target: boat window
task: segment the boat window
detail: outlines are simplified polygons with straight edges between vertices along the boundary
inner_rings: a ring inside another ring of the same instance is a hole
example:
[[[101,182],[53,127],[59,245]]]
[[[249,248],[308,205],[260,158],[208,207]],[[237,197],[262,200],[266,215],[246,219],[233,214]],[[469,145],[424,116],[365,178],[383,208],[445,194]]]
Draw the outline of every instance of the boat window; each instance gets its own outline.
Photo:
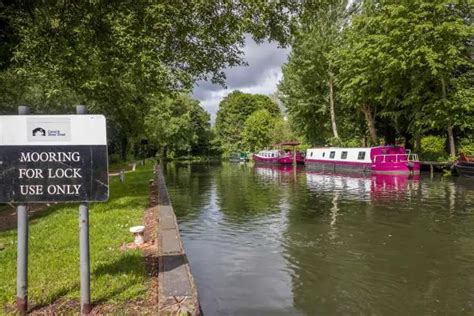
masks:
[[[331,151],[330,154],[330,159],[334,159],[335,157],[335,151]]]
[[[358,154],[358,160],[364,160],[365,158],[366,152],[364,151],[360,151]]]
[[[271,157],[274,157],[274,153],[273,154],[272,152]]]
[[[312,157],[313,156],[313,152],[310,152],[310,156]]]
[[[325,152],[323,152],[322,155],[322,157],[325,157]]]
[[[343,151],[341,154],[341,159],[347,159],[347,156],[348,152],[347,151]]]

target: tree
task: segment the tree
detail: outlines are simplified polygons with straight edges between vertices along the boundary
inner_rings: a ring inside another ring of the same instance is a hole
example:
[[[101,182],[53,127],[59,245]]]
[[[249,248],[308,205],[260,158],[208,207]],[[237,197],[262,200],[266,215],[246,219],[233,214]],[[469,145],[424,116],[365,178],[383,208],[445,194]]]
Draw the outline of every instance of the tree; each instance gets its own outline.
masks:
[[[161,156],[165,158],[171,153],[172,155],[187,154],[192,152],[201,153],[202,147],[207,147],[209,138],[210,118],[209,114],[202,109],[198,101],[191,98],[187,95],[178,95],[172,98],[170,97],[156,97],[151,101],[153,104],[150,111],[145,120],[146,134],[149,141],[161,150]]]
[[[241,150],[243,146],[243,128],[246,121],[253,113],[259,110],[266,110],[271,116],[276,117],[280,115],[280,111],[276,103],[273,102],[268,96],[255,94],[256,95],[243,93],[239,91],[234,91],[228,95],[220,102],[215,124],[217,135],[221,141],[222,147],[225,152],[229,152]]]
[[[336,104],[338,100],[337,94],[336,79],[338,71],[333,56],[341,44],[342,34],[347,18],[347,1],[343,0],[333,1],[306,2],[299,25],[295,32],[291,52],[288,63],[283,67],[283,79],[279,85],[279,90],[293,122],[302,130],[308,141],[315,143],[322,142],[321,136],[329,133],[321,133],[321,128],[330,129],[334,138],[339,138],[336,116]],[[318,121],[318,134],[313,134],[311,129],[305,127],[314,125]],[[328,121],[330,125],[323,123],[321,121]]]
[[[384,64],[379,55],[380,43],[380,39],[377,35],[378,30],[376,24],[367,22],[366,18],[369,14],[378,15],[374,12],[378,8],[372,8],[369,4],[365,4],[363,14],[354,16],[352,20],[351,27],[345,31],[343,44],[338,51],[337,62],[340,73],[339,81],[341,86],[342,96],[346,105],[350,109],[360,110],[364,115],[372,144],[378,144],[378,138],[376,124],[376,118],[380,109],[380,105],[379,98],[382,91],[380,83],[382,79],[381,74],[381,70]]]
[[[271,134],[271,142],[274,144],[295,140],[297,139],[297,137],[293,132],[289,123],[288,120],[284,119],[280,117],[278,117],[274,119],[274,125]]]
[[[346,71],[346,96],[364,110],[364,104],[372,104],[374,109],[378,108],[378,113],[372,116],[387,117],[398,123],[405,121],[405,126],[399,126],[400,131],[405,130],[413,134],[419,134],[424,129],[436,129],[443,125],[449,136],[450,152],[454,157],[455,151],[453,129],[463,124],[468,102],[463,105],[452,101],[457,89],[465,89],[456,78],[464,73],[472,71],[472,62],[469,55],[469,41],[472,34],[472,27],[469,23],[467,2],[461,1],[454,3],[442,0],[434,1],[423,0],[409,1],[365,1],[362,13],[354,18],[349,35],[349,43],[342,62]],[[357,91],[362,92],[364,97],[357,99]]]
[[[257,150],[262,149],[271,145],[272,138],[272,134],[275,127],[275,117],[270,114],[268,110],[264,109],[256,111],[249,116],[245,122],[243,129],[242,136],[243,140],[243,144],[246,149],[252,152]]]
[[[14,74],[26,78],[34,78],[32,85],[39,86],[46,96],[58,91],[71,91],[77,101],[89,105],[91,112],[106,114],[112,130],[120,134],[115,138],[120,139],[123,155],[127,152],[128,140],[143,133],[144,119],[153,103],[148,102],[156,94],[167,95],[177,92],[188,92],[197,80],[208,79],[223,84],[225,77],[221,67],[243,64],[242,51],[245,34],[251,34],[257,42],[267,38],[286,45],[293,13],[299,6],[291,1],[256,2],[251,0],[235,1],[185,1],[175,2],[123,1],[89,0],[78,3],[69,1],[49,2],[7,2],[0,13],[0,37],[5,39],[4,32],[10,35],[8,44],[0,46],[0,67],[14,69],[8,75]],[[24,94],[16,92],[20,104],[25,102]]]

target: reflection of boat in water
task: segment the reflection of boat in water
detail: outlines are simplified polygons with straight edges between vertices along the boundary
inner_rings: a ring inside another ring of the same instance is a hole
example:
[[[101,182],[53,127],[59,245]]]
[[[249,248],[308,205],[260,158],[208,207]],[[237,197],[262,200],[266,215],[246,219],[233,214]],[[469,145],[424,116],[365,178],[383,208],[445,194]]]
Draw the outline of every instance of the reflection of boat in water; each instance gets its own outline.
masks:
[[[249,160],[248,154],[245,152],[234,152],[233,154],[232,152],[229,158],[229,161],[232,162],[245,162]]]
[[[263,176],[267,178],[271,178],[276,179],[284,177],[286,178],[301,172],[303,168],[299,166],[285,165],[260,165],[256,164],[254,167],[255,173],[260,176]]]
[[[418,187],[420,176],[418,175],[414,176],[402,175],[376,175],[378,174],[364,176],[363,174],[341,174],[323,173],[307,172],[306,174],[307,184],[309,188],[318,191],[339,191],[346,192],[350,195],[364,196],[368,194],[373,197],[376,196],[382,196],[386,193],[392,195],[395,193],[404,193],[408,190]]]
[[[366,173],[394,175],[405,174],[420,174],[420,164],[418,160],[418,156],[399,146],[380,146],[369,148],[338,148],[334,147],[324,148],[312,148],[307,150],[305,163],[308,168],[318,170],[329,172],[361,172]]]
[[[474,177],[474,157],[472,156],[468,156],[464,154],[461,154],[459,159],[456,162],[454,166],[458,174],[462,176],[470,177]]]

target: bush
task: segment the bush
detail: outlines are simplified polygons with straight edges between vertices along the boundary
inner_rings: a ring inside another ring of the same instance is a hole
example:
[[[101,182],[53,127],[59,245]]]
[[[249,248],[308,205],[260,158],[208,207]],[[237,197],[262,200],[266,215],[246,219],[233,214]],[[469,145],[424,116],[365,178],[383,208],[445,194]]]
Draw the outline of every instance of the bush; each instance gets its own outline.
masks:
[[[110,155],[109,156],[109,164],[114,164],[118,163],[122,161],[121,156],[122,155],[116,154],[112,154]]]
[[[434,161],[443,161],[448,160],[448,153],[445,151],[446,141],[444,138],[437,136],[426,136],[421,139],[421,149],[420,156],[421,160]]]
[[[327,141],[327,145],[329,146],[338,147],[359,147],[362,145],[362,141],[360,139],[354,138],[344,139],[332,137]]]
[[[474,142],[470,139],[463,139],[460,141],[459,152],[469,156],[474,156]]]

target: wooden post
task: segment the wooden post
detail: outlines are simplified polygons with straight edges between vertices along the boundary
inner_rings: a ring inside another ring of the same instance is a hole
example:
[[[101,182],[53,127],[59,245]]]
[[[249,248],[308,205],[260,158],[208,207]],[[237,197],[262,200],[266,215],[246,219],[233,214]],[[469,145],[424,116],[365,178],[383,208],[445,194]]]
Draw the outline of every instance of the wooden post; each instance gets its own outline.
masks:
[[[434,167],[432,163],[430,163],[430,177],[433,178],[434,174]]]

